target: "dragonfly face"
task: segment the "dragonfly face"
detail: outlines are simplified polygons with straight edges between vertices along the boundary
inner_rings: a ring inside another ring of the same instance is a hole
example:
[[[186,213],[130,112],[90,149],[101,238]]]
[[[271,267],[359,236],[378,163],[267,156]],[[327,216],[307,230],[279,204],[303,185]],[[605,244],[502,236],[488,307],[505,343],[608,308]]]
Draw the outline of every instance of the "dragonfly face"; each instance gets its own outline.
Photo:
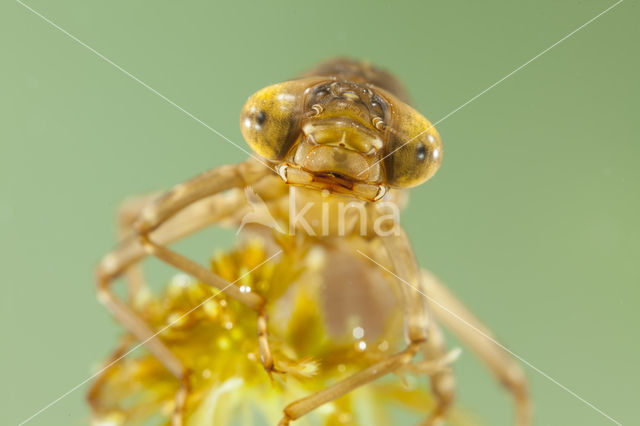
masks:
[[[373,201],[380,199],[389,187],[406,188],[420,184],[432,176],[440,165],[442,154],[441,142],[438,134],[429,121],[412,108],[389,93],[372,85],[323,77],[311,77],[278,84],[265,88],[250,97],[242,110],[241,125],[243,136],[257,154],[274,163],[277,171],[287,183],[329,190]]]

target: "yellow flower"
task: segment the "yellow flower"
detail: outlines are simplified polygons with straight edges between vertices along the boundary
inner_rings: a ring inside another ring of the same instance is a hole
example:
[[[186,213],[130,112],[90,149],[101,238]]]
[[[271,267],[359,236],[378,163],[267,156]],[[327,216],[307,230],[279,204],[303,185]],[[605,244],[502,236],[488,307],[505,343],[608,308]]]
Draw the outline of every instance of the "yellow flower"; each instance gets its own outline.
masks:
[[[319,298],[322,290],[317,248],[309,246],[301,247],[295,237],[279,235],[276,240],[283,254],[256,269],[275,251],[260,239],[246,240],[233,250],[216,254],[211,261],[212,271],[245,291],[257,292],[268,300],[270,341],[277,369],[286,374],[275,374],[270,380],[259,359],[256,313],[217,290],[181,274],[174,277],[159,296],[149,296],[134,305],[139,316],[155,330],[163,330],[158,336],[178,357],[189,370],[191,387],[186,406],[185,425],[276,424],[282,416],[282,410],[288,403],[322,389],[392,353],[398,342],[388,333],[374,341],[365,339],[364,330],[355,328],[350,339],[332,337],[326,317],[332,313],[322,309]],[[93,410],[92,424],[106,426],[144,424],[169,424],[179,383],[154,357],[142,348],[111,365],[95,382],[88,396]],[[401,373],[402,380],[392,376],[374,382],[321,407],[296,422],[302,425],[380,425],[397,424],[397,412],[417,422],[432,406],[425,379]],[[130,335],[125,335],[109,362],[118,358],[137,343]]]

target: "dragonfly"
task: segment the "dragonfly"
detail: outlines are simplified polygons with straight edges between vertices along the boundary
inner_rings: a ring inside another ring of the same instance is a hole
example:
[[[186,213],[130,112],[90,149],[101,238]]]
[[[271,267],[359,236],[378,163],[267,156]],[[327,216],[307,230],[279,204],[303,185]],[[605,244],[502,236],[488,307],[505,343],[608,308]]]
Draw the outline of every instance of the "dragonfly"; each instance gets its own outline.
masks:
[[[457,351],[448,351],[441,327],[446,326],[480,359],[513,397],[515,425],[531,425],[532,411],[526,376],[517,362],[497,342],[490,331],[432,273],[420,267],[407,234],[398,221],[410,189],[424,183],[436,173],[444,157],[441,139],[433,124],[411,106],[406,89],[392,74],[364,61],[340,58],[326,61],[294,79],[267,87],[250,96],[240,114],[241,133],[254,154],[241,163],[220,166],[179,184],[164,194],[133,198],[123,204],[118,213],[119,245],[102,259],[95,271],[98,298],[134,341],[138,341],[177,383],[170,416],[172,425],[197,424],[193,412],[198,387],[205,370],[194,365],[194,353],[187,354],[183,347],[202,334],[187,338],[179,345],[167,335],[166,317],[160,321],[142,307],[149,296],[140,263],[151,256],[171,266],[196,284],[199,305],[188,305],[207,313],[234,308],[211,336],[220,339],[240,329],[248,343],[246,351],[252,366],[259,365],[264,375],[245,374],[245,379],[272,381],[290,377],[315,381],[314,389],[283,406],[278,425],[286,425],[365,386],[374,386],[380,377],[409,371],[429,377],[432,401],[423,424],[436,426],[447,420],[455,399],[456,386],[452,366]],[[237,228],[240,241],[259,240],[262,254],[235,273],[228,272],[239,262],[224,256],[205,266],[170,248],[171,243],[215,225]],[[93,408],[99,407],[110,369],[105,369],[88,395]],[[222,375],[224,355],[206,348],[213,369]],[[121,276],[126,282],[127,298],[118,297],[112,285]],[[300,304],[300,287],[312,295]],[[298,330],[293,334],[283,331],[283,322]],[[258,279],[260,268],[271,270],[268,276]],[[329,366],[336,367],[331,380],[326,380]],[[119,348],[112,359],[119,360],[125,349]],[[215,305],[205,305],[217,296]]]

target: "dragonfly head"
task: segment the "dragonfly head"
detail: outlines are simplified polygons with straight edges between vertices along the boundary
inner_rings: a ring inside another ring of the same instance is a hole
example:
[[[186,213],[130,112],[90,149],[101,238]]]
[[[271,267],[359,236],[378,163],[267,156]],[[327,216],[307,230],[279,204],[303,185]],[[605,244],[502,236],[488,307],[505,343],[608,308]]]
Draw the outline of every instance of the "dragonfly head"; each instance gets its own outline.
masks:
[[[324,189],[372,201],[380,199],[390,188],[406,188],[418,185],[431,177],[440,165],[442,153],[440,137],[429,121],[412,108],[386,91],[371,85],[322,77],[311,77],[274,85],[261,90],[249,98],[242,111],[241,124],[243,135],[251,147],[257,154],[273,163],[275,169],[286,183]]]

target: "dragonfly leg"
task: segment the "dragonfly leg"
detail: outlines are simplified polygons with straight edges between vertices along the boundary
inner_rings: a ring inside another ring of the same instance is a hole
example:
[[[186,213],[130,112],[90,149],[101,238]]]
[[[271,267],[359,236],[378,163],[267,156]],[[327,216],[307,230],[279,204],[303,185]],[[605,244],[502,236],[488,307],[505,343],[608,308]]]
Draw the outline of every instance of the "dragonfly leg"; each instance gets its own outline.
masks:
[[[427,372],[429,376],[433,395],[435,400],[435,406],[425,422],[423,426],[434,426],[443,424],[447,414],[453,403],[455,398],[455,379],[451,367],[446,363],[443,365],[439,365],[435,371]],[[443,334],[438,324],[433,319],[429,325],[429,337],[425,343],[422,352],[426,362],[444,360],[447,356]]]
[[[418,339],[418,336],[423,336],[424,340],[421,350],[425,361],[433,361],[446,358],[446,349],[444,339],[438,324],[434,321],[420,269],[408,237],[402,228],[399,227],[396,233],[382,237],[389,259],[393,268],[393,272],[404,295],[406,333],[410,339]],[[436,371],[428,372],[436,404],[427,421],[426,425],[437,425],[442,423],[455,397],[455,380],[450,367],[446,365]]]
[[[104,257],[97,267],[95,273],[98,298],[118,321],[142,343],[180,382],[180,388],[176,395],[174,414],[172,420],[174,426],[182,426],[185,406],[189,389],[189,371],[158,337],[151,328],[139,317],[130,304],[120,299],[110,288],[115,279],[147,255],[159,253],[173,253],[162,246],[192,233],[210,224],[226,210],[237,208],[232,202],[215,199],[217,194],[229,189],[246,187],[254,181],[271,172],[261,165],[246,162],[233,166],[224,166],[210,171],[175,187],[169,192],[142,208],[132,225],[132,230],[128,238],[115,249]],[[230,285],[203,267],[208,272],[202,281],[210,283],[228,293],[239,292],[238,288]],[[240,299],[250,306],[260,306],[264,304],[256,294],[252,296],[241,294]],[[171,258],[178,258],[183,261],[176,253]],[[159,243],[152,243],[151,239]]]
[[[389,373],[395,372],[408,364],[419,351],[426,351],[424,355],[434,355],[438,346],[428,341],[431,337],[428,332],[431,327],[426,304],[419,291],[420,279],[419,269],[405,233],[401,231],[398,235],[392,235],[381,237],[387,255],[393,267],[393,273],[397,279],[403,295],[403,302],[405,310],[405,329],[408,342],[406,349],[382,360],[320,391],[293,402],[284,409],[284,415],[279,424],[284,426],[324,404],[334,400],[341,396],[373,381]],[[409,286],[405,283],[414,283]],[[366,258],[368,256],[361,252]]]
[[[406,349],[354,374],[343,380],[318,392],[289,404],[284,410],[284,415],[278,425],[283,426],[287,425],[293,420],[297,419],[311,411],[326,403],[336,399],[341,396],[382,376],[395,371],[410,362],[411,360],[420,349],[422,342],[413,342],[408,345]]]
[[[476,354],[497,379],[502,383],[511,394],[515,402],[516,419],[515,423],[519,426],[528,426],[532,424],[532,409],[529,395],[527,379],[521,367],[495,338],[490,330],[481,322],[441,283],[429,271],[423,271],[422,273],[428,294],[432,301],[431,306],[434,313],[442,322],[449,329]]]

